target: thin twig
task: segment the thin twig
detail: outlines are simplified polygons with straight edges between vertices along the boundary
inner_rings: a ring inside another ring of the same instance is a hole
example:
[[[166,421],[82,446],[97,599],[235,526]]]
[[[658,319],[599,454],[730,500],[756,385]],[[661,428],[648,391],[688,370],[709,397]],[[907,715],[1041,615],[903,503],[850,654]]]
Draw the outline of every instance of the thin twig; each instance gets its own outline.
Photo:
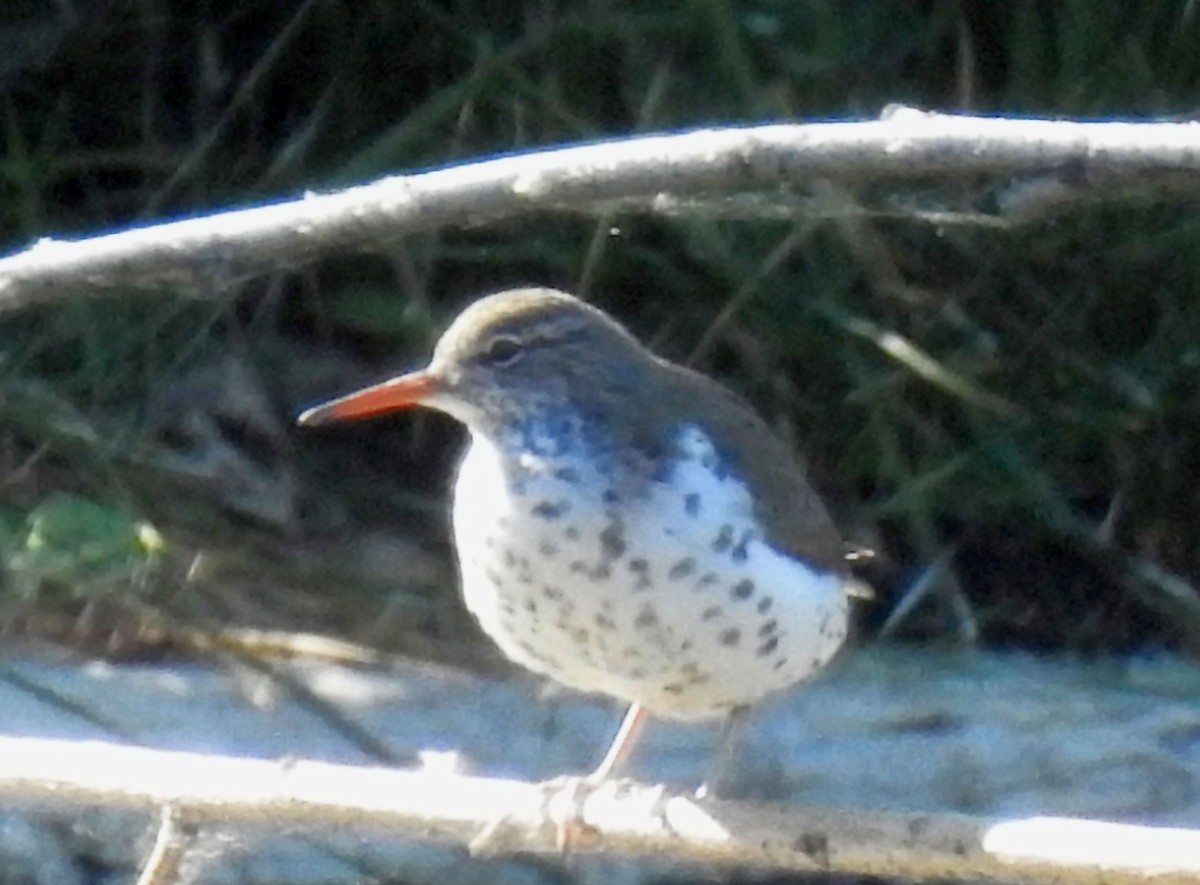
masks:
[[[181,866],[196,838],[196,829],[190,821],[184,821],[180,812],[175,806],[167,805],[162,808],[154,844],[139,874],[137,885],[176,885],[180,880]]]

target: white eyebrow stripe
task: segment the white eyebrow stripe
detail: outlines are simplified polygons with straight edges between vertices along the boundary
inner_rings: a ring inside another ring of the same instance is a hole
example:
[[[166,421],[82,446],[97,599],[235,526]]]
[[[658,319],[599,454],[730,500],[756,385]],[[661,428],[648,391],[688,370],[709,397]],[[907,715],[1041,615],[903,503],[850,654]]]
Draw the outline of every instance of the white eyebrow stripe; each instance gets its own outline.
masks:
[[[559,341],[577,336],[586,330],[587,324],[579,322],[564,322],[560,320],[548,319],[533,325],[526,325],[518,331],[504,328],[498,329],[494,337],[510,337],[530,346],[539,346],[551,341]]]

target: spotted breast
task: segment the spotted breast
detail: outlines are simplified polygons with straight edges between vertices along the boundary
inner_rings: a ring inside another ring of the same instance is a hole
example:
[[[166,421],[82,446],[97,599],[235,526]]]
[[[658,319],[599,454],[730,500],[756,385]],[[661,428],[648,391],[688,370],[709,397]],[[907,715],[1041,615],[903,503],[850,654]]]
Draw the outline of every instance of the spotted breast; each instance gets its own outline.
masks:
[[[695,425],[682,425],[661,455],[665,462],[648,470],[598,450],[577,416],[557,422],[557,437],[543,430],[528,435],[517,458],[504,455],[513,448],[474,434],[456,482],[453,519],[466,605],[509,658],[578,690],[612,695],[666,717],[688,719],[719,716],[805,678],[826,664],[845,638],[848,611],[842,576],[779,553],[763,540],[746,485],[725,468],[709,437]]]

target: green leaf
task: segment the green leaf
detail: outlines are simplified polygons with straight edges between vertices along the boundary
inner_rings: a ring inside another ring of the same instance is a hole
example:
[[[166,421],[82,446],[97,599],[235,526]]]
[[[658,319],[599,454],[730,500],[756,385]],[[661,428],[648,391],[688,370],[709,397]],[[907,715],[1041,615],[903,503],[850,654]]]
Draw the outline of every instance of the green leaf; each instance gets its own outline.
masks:
[[[49,497],[28,513],[10,548],[9,567],[29,589],[44,581],[64,583],[74,590],[83,592],[92,581],[131,576],[134,570],[148,562],[159,551],[155,533],[147,533],[144,526],[122,509],[72,494],[60,493]]]

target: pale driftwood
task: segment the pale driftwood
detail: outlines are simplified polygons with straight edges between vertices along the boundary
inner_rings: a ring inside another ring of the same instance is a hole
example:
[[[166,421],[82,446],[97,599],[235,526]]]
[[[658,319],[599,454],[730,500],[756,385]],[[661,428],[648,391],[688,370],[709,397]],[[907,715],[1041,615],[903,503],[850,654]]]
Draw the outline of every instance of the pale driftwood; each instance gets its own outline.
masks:
[[[0,796],[9,804],[70,811],[87,804],[152,810],[168,807],[194,824],[269,830],[327,829],[469,842],[490,824],[503,819],[490,849],[554,852],[559,821],[574,820],[583,827],[574,850],[617,852],[716,863],[751,864],[781,869],[838,871],[918,879],[996,877],[1034,882],[1089,883],[1195,883],[1200,875],[1200,832],[1049,818],[1004,821],[958,815],[907,815],[739,804],[692,797],[626,781],[609,784],[582,799],[576,809],[567,793],[517,781],[462,776],[438,770],[406,771],[302,761],[271,761],[152,750],[106,743],[0,737]]]
[[[1094,193],[1132,186],[1169,186],[1188,192],[1200,191],[1200,123],[1110,123],[991,118],[926,114],[904,107],[873,121],[747,126],[631,138],[499,157],[381,181],[332,193],[136,229],[74,242],[48,239],[0,261],[0,310],[96,293],[113,287],[154,285],[219,290],[235,280],[337,251],[358,250],[418,232],[480,224],[535,211],[560,210],[597,214],[619,209],[675,214],[713,209],[737,217],[793,217],[814,211],[813,200],[779,189],[789,185],[933,182],[939,184],[986,180],[1001,188],[994,201],[1002,220],[1035,217]],[[955,211],[939,212],[938,223],[950,221]]]

